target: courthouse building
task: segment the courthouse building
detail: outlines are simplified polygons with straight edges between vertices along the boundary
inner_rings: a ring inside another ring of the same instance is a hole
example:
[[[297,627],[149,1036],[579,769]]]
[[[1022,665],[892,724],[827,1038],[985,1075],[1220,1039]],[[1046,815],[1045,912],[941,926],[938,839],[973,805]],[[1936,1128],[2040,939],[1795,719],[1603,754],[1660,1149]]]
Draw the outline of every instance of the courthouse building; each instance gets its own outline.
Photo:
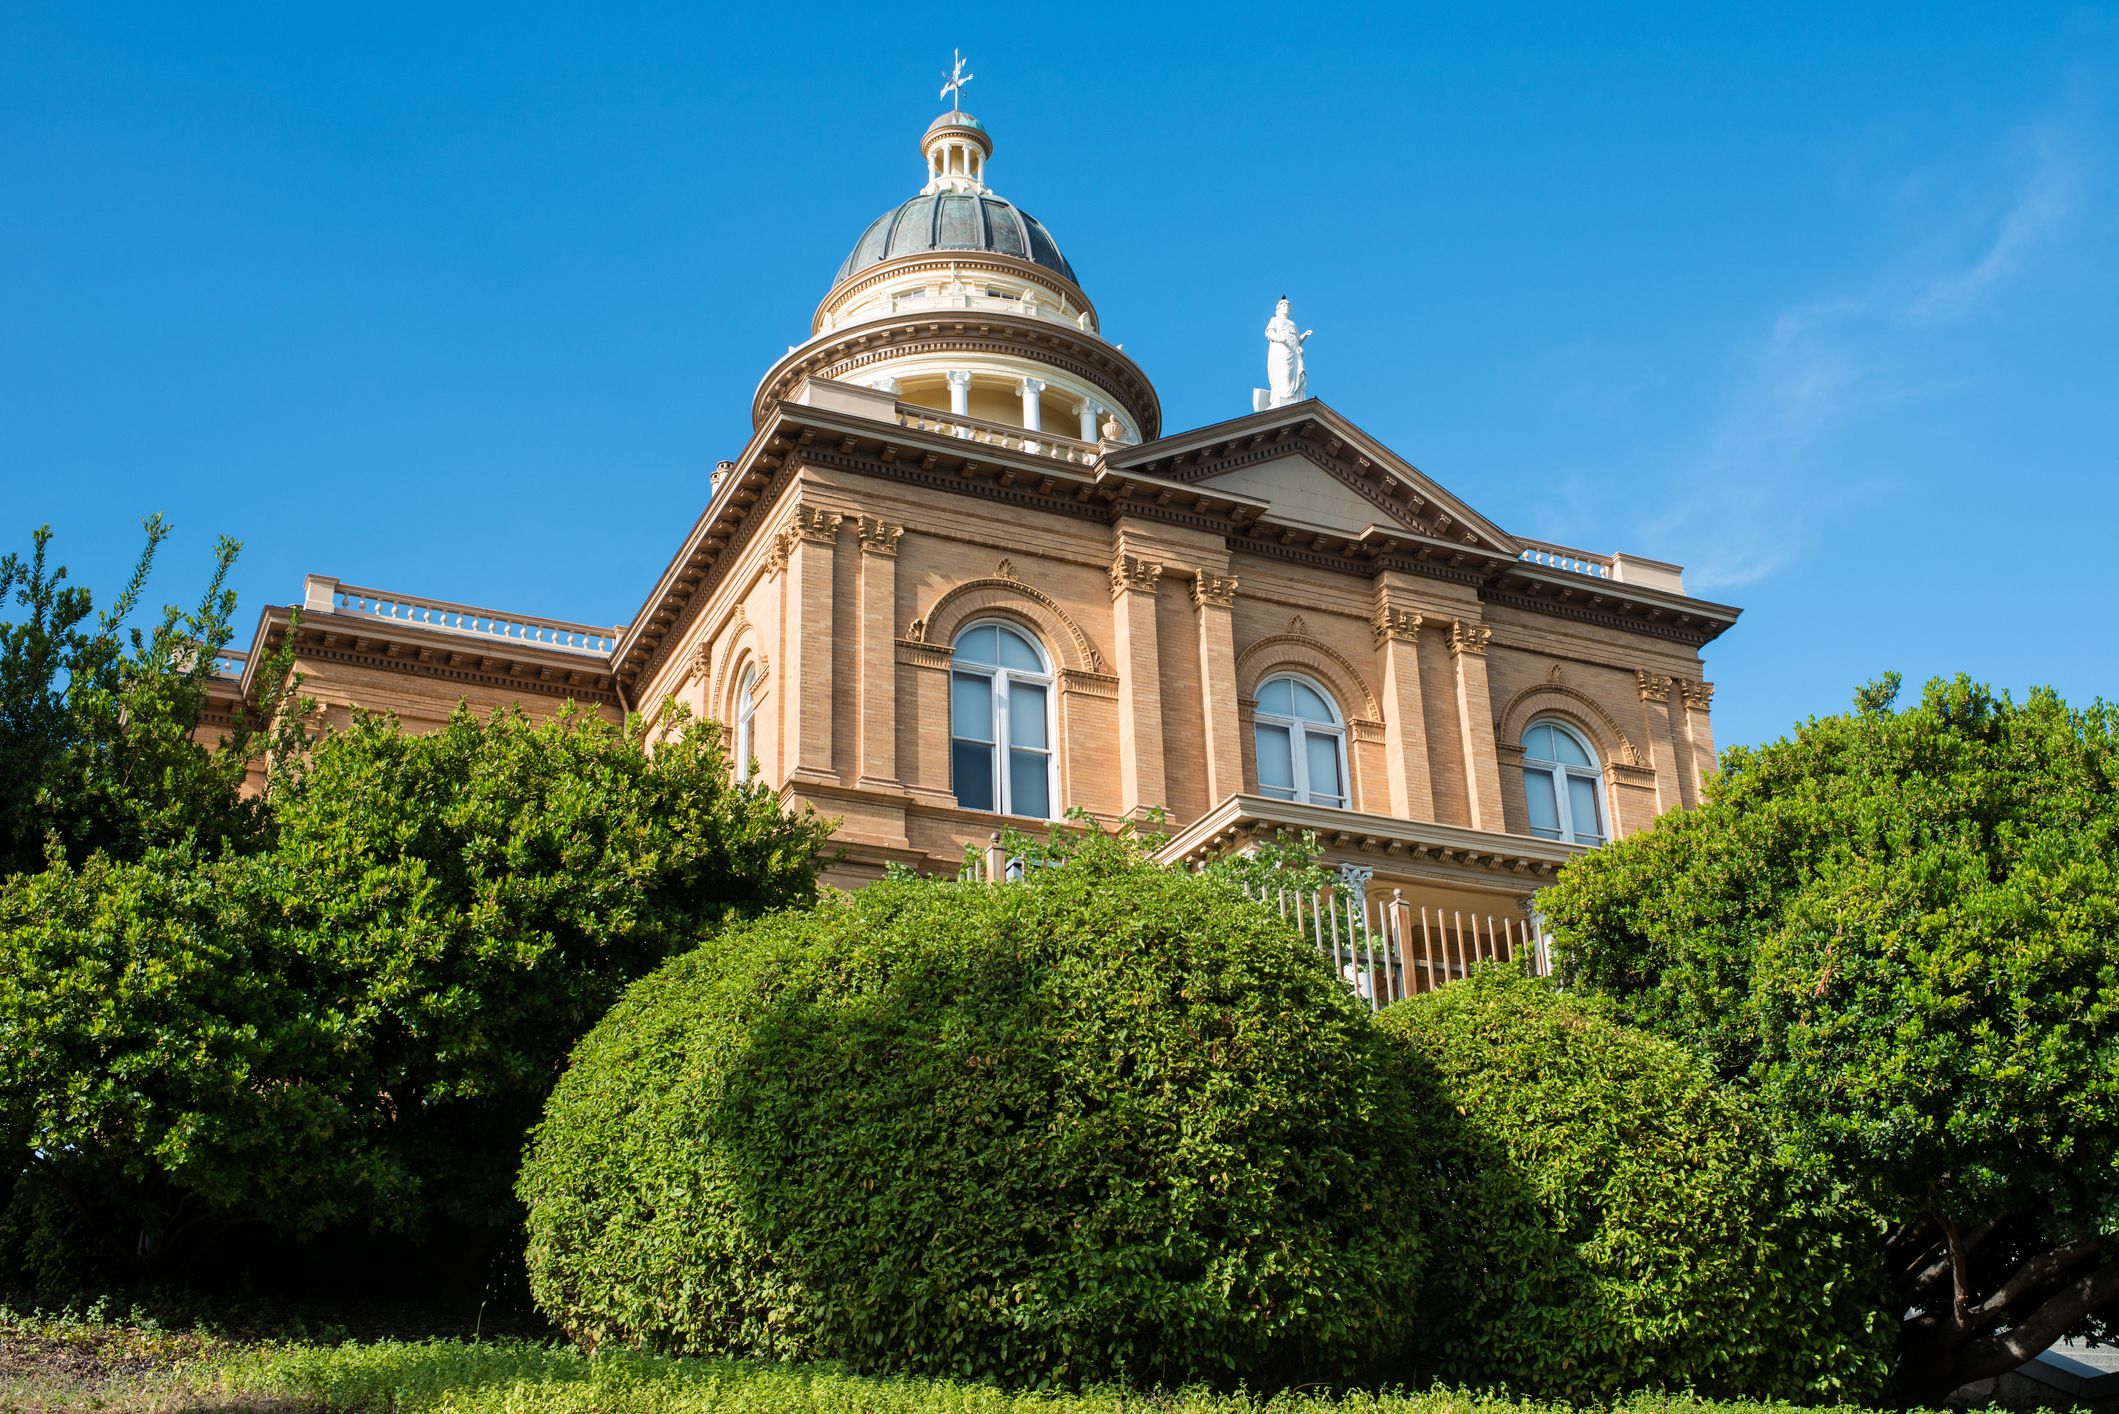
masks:
[[[1306,389],[1293,323],[1275,318],[1272,375],[1248,414],[1196,429],[1166,430],[1153,381],[1114,341],[1051,231],[985,185],[993,142],[977,118],[952,110],[923,135],[924,187],[858,230],[801,343],[766,370],[753,398],[750,442],[713,472],[707,502],[628,624],[596,626],[536,619],[311,576],[298,603],[266,610],[248,664],[295,627],[298,667],[330,720],[355,707],[394,710],[411,730],[438,724],[458,704],[518,703],[541,717],[570,699],[615,717],[674,699],[725,724],[739,762],[787,801],[841,819],[834,882],[852,887],[895,862],[950,874],[1005,821],[1030,826],[1081,807],[1105,823],[1165,811],[1170,861],[1191,862],[1285,829],[1316,831],[1331,860],[1435,910],[1507,917],[1572,854],[1694,801],[1715,753],[1700,651],[1739,611],[1687,595],[1678,565],[1553,545],[1511,534]],[[225,692],[254,694],[253,670],[235,653]]]

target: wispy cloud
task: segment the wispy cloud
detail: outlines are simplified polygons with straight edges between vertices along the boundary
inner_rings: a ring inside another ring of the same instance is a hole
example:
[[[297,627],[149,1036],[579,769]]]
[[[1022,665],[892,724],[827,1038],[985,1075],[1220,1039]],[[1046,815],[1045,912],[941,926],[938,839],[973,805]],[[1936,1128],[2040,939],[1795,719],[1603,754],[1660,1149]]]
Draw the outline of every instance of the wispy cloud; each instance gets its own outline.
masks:
[[[1676,478],[1668,510],[1643,529],[1658,543],[1692,546],[1687,586],[1709,594],[1763,579],[1804,556],[1823,521],[1886,492],[1886,477],[1854,475],[1831,451],[1833,440],[1883,406],[1926,394],[1915,353],[1943,324],[1972,318],[2061,233],[2077,205],[2080,171],[2069,126],[2054,119],[2028,129],[2015,141],[2017,182],[1988,205],[1974,254],[1943,268],[1910,253],[1890,263],[1862,287],[1789,306],[1734,349],[1729,393]]]

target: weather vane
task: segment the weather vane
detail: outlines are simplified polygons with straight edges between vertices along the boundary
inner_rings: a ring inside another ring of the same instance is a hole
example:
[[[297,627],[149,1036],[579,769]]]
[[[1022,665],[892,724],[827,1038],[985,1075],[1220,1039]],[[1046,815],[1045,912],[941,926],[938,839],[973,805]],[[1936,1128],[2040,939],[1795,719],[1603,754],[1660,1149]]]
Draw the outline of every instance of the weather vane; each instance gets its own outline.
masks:
[[[946,75],[946,80],[940,91],[940,97],[951,100],[952,110],[961,110],[961,94],[964,86],[976,76],[964,72],[965,60],[960,51],[953,49],[954,62],[952,70]]]

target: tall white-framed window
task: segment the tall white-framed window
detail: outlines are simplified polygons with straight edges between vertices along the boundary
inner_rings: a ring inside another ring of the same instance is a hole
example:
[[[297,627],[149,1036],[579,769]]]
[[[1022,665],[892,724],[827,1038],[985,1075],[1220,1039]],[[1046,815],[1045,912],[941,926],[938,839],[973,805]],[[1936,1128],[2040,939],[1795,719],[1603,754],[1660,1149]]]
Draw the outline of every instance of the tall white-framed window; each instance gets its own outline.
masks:
[[[1035,640],[1010,624],[989,621],[965,627],[954,640],[951,679],[951,774],[957,803],[966,808],[1050,820],[1056,795],[1052,676],[1045,653]]]
[[[748,781],[752,774],[752,762],[755,750],[754,734],[757,670],[754,663],[745,666],[739,682],[735,714],[735,738],[734,747],[736,780],[740,783]]]
[[[1533,721],[1522,738],[1524,783],[1531,834],[1543,838],[1596,846],[1608,839],[1603,802],[1603,782],[1595,754],[1586,740],[1573,728],[1556,720]]]
[[[1345,809],[1349,802],[1345,723],[1329,694],[1316,682],[1296,675],[1280,675],[1267,680],[1258,688],[1254,733],[1260,793],[1273,798]]]

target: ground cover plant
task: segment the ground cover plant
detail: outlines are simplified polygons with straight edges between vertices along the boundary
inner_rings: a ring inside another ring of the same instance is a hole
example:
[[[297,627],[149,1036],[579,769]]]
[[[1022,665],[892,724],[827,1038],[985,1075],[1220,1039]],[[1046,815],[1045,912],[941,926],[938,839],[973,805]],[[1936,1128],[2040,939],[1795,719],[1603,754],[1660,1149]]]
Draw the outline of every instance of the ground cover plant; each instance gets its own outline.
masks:
[[[1593,1402],[1645,1385],[1807,1400],[1868,1398],[1883,1386],[1890,1343],[1879,1263],[1865,1240],[1866,1209],[1789,1160],[1765,1118],[1684,1048],[1634,1029],[1513,969],[1494,964],[1442,989],[1388,1007],[1380,1023],[1436,1081],[1411,1093],[1435,1106],[1420,1122],[1454,1147],[1425,1188],[1424,1227],[1446,1261],[1431,1263],[1421,1284],[1418,1369],[1448,1382]]]
[[[553,1096],[523,1172],[533,1292],[551,1318],[587,1347],[846,1361],[852,1367],[1048,1383],[1214,1379],[1271,1382],[1350,1373],[1403,1347],[1419,1271],[1415,1134],[1401,1118],[1390,1051],[1365,1010],[1293,931],[1226,881],[1151,867],[1119,839],[1081,841],[1065,865],[1004,886],[891,877],[846,900],[729,929],[636,985],[582,1044]]]
[[[1896,1370],[1900,1394],[1924,1400],[2012,1368],[2065,1334],[2119,1334],[2119,712],[2102,703],[2074,710],[2045,690],[2018,704],[1962,679],[1931,682],[1917,703],[1899,708],[1894,677],[1862,691],[1852,713],[1809,721],[1788,740],[1726,753],[1704,804],[1572,862],[1543,900],[1570,981],[1610,997],[1633,1018],[1708,1057],[1725,1077],[1748,1088],[1815,1161],[1858,1186],[1880,1216],[1874,1234],[1902,1322]]]

